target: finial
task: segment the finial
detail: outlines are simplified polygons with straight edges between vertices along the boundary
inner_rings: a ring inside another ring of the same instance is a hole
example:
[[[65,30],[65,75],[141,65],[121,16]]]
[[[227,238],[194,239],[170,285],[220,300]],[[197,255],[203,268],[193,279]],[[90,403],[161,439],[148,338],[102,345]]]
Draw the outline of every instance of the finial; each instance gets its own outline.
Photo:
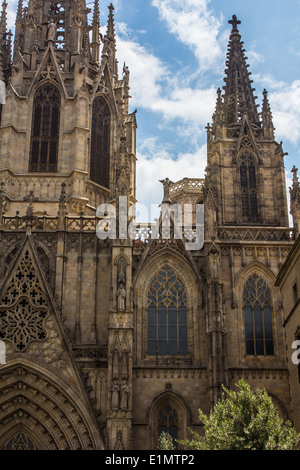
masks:
[[[38,201],[38,198],[34,196],[34,192],[32,191],[30,191],[29,195],[25,197],[24,198],[23,200],[30,203],[29,204],[26,213],[26,217],[28,218],[32,218],[33,216],[33,203]]]
[[[229,20],[228,23],[232,25],[232,33],[237,33],[239,32],[237,28],[237,25],[241,24],[241,21],[236,19],[238,18],[235,16],[237,15],[233,15],[232,18],[232,20]]]
[[[294,167],[296,166],[294,165],[291,171],[293,175],[293,185],[295,186],[299,186],[298,173],[298,168]]]

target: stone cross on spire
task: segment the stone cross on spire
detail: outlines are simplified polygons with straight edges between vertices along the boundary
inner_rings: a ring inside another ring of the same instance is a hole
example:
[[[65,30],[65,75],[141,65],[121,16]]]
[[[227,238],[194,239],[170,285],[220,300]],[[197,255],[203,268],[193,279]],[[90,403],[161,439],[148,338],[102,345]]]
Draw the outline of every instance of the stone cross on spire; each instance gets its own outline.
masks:
[[[233,15],[232,18],[232,20],[229,20],[228,23],[232,25],[232,32],[238,32],[238,30],[237,25],[241,24],[241,21],[236,19],[238,18],[235,16],[237,15]]]

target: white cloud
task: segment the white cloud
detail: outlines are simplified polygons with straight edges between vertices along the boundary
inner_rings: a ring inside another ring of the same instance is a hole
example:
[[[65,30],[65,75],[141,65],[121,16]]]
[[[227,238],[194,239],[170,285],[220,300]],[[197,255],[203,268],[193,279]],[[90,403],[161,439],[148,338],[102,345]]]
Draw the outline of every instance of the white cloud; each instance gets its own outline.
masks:
[[[274,124],[276,128],[276,135],[283,139],[287,139],[294,144],[300,143],[300,80],[296,80],[290,85],[287,84],[277,91],[270,94],[269,99],[273,113],[274,119]]]
[[[214,87],[206,89],[194,89],[188,86],[183,86],[180,75],[172,75],[167,64],[162,61],[134,40],[128,40],[118,37],[118,56],[121,65],[125,61],[129,67],[133,78],[130,82],[132,99],[131,105],[135,107],[141,107],[149,111],[159,114],[164,120],[169,121],[176,119],[180,119],[185,122],[193,122],[200,126],[204,126],[211,118],[214,109],[216,97],[216,91]]]
[[[157,8],[160,16],[166,23],[169,31],[176,36],[178,40],[187,45],[195,54],[199,62],[199,65],[202,70],[210,69],[215,64],[216,60],[223,56],[223,51],[218,40],[218,36],[221,28],[221,20],[214,15],[213,11],[208,9],[209,0],[152,0],[152,5]]]
[[[155,205],[156,210],[152,217],[158,217],[158,205],[162,202],[163,194],[163,189],[162,184],[158,181],[167,177],[174,182],[178,181],[185,177],[192,178],[203,178],[206,165],[206,145],[196,148],[194,152],[188,153],[182,153],[174,160],[174,156],[163,148],[159,148],[158,141],[154,138],[146,141],[141,149],[143,153],[138,153],[137,172],[137,198],[139,202],[147,207],[148,213],[148,221],[150,221],[151,209],[151,205]],[[136,214],[139,221],[146,222],[145,218],[147,213]]]
[[[257,74],[253,74],[252,77],[255,83],[259,83],[263,85],[267,90],[276,90],[281,89],[285,86],[286,86],[285,82],[281,81],[278,81],[275,77],[270,74],[266,74],[262,75],[258,73]]]
[[[278,139],[289,140],[293,145],[300,143],[300,80],[297,80],[291,83],[277,80],[271,74],[263,75],[257,74],[253,76],[254,81],[262,85],[270,91],[268,96],[273,116],[273,120],[276,131],[276,136]]]

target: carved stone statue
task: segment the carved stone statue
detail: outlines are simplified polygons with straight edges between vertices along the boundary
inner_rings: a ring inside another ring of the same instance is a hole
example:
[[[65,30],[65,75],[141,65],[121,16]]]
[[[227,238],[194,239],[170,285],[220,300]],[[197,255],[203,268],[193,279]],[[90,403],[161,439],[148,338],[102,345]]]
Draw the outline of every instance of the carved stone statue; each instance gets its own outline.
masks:
[[[112,393],[112,410],[117,411],[119,408],[119,398],[120,388],[118,384],[117,383],[113,383],[111,387]]]
[[[51,19],[49,24],[48,25],[48,32],[47,37],[48,41],[52,41],[55,42],[56,38],[56,34],[57,30],[56,25],[53,19]]]
[[[127,410],[128,408],[129,389],[129,388],[127,384],[124,384],[121,388],[121,409],[123,410]]]
[[[170,199],[170,188],[173,183],[173,182],[168,179],[170,178],[166,178],[163,180],[159,180],[163,185],[164,190],[164,194],[163,203],[166,202],[171,202]]]
[[[125,311],[126,292],[123,282],[121,282],[117,292],[118,302],[118,311]]]
[[[126,86],[129,86],[129,81],[130,73],[129,68],[124,62],[123,73],[123,78]]]

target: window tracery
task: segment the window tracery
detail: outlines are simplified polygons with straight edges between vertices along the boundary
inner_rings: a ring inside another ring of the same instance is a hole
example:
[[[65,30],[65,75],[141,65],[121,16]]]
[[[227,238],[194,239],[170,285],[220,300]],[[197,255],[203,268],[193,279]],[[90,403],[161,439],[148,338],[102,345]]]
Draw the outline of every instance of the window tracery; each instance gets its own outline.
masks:
[[[253,274],[247,281],[245,284],[243,294],[243,305],[245,325],[246,349],[246,354],[254,356],[272,356],[274,353],[272,319],[271,298],[270,290],[266,282],[256,274]]]
[[[109,187],[109,167],[110,145],[110,139],[111,117],[108,105],[102,97],[97,96],[94,100],[93,104],[92,115],[91,149],[90,162],[90,177],[92,181],[107,188]]]
[[[187,312],[187,297],[185,288],[182,281],[170,267],[165,266],[152,281],[148,293],[148,355],[174,355],[184,356],[188,354]]]
[[[168,434],[172,437],[174,445],[177,449],[177,444],[176,440],[178,439],[178,415],[176,410],[168,404],[161,409],[158,415],[158,436],[160,436],[163,432]]]
[[[60,108],[61,97],[57,88],[49,83],[46,83],[38,89],[34,98],[31,143],[31,151],[30,156],[29,171],[34,172],[57,172],[57,160],[59,136]]]
[[[36,447],[32,441],[23,433],[18,433],[14,438],[9,441],[5,448],[5,450],[37,450]]]
[[[44,327],[44,321],[48,314],[47,303],[30,256],[27,249],[18,267],[15,274],[11,280],[6,291],[0,301],[0,317],[1,323],[0,338],[11,342],[16,351],[24,351],[31,341],[42,341],[48,336]]]
[[[257,191],[256,168],[255,159],[253,155],[245,149],[240,157],[240,175],[241,197],[241,205],[242,217],[243,221],[248,222],[258,222],[258,214]]]

